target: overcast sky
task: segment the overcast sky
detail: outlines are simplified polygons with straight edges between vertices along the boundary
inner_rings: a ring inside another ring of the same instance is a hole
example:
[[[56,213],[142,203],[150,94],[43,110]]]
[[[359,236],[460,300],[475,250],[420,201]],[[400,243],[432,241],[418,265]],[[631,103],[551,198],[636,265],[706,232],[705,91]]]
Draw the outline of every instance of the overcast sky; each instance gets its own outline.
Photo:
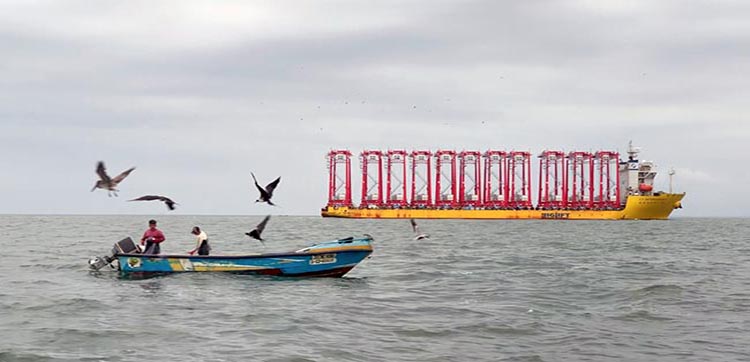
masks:
[[[162,203],[129,203],[124,200],[146,194],[165,194],[180,203],[175,214],[317,214],[327,200],[326,152],[333,148],[363,149],[420,148],[528,150],[536,154],[545,149],[625,151],[629,140],[643,149],[641,159],[654,160],[661,171],[656,188],[668,189],[668,168],[675,168],[674,189],[687,192],[684,207],[672,216],[750,216],[750,145],[750,1],[403,1],[20,1],[0,2],[0,213],[89,214],[165,214]],[[120,198],[108,198],[105,191],[91,192],[96,161],[104,160],[111,175],[135,165],[136,169],[120,186]],[[251,170],[265,183],[282,176],[275,198],[278,208],[253,203],[258,194],[252,187]]]

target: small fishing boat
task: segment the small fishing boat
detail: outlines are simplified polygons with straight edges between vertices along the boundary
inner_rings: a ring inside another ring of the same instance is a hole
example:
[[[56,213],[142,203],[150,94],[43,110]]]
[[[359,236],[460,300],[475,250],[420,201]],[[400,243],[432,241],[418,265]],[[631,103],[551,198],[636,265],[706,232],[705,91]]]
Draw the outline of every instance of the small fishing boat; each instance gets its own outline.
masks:
[[[118,269],[123,274],[146,275],[182,272],[226,272],[240,274],[250,274],[307,277],[341,277],[372,253],[372,236],[366,235],[360,238],[350,237],[342,239],[324,242],[291,252],[239,255],[216,255],[205,256],[183,255],[142,255],[131,238],[124,239],[115,244],[112,250],[112,255],[92,258],[89,262],[90,269],[97,270],[107,265]]]

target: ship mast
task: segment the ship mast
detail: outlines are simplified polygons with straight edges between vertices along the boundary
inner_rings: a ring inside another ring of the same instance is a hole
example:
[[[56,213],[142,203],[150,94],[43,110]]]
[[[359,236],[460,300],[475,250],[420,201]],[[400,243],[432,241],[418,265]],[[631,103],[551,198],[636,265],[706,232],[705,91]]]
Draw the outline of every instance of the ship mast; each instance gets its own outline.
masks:
[[[675,174],[676,173],[674,169],[672,168],[671,168],[668,173],[669,177],[669,191],[670,195],[672,193],[673,177]]]
[[[628,150],[627,152],[631,161],[636,160],[637,162],[638,154],[641,150],[637,147],[633,147],[631,139],[628,144]]]

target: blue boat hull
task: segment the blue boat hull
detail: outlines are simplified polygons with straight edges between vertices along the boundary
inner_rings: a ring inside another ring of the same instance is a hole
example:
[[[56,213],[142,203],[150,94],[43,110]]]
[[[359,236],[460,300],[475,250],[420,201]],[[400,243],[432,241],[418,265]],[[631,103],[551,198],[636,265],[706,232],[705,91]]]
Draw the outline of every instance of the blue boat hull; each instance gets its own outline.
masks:
[[[120,271],[124,273],[139,275],[162,274],[180,272],[226,272],[240,274],[254,274],[265,275],[317,277],[341,277],[372,253],[371,237],[357,239],[349,238],[317,244],[307,248],[292,252],[282,253],[229,256],[152,255],[134,254],[116,254]]]

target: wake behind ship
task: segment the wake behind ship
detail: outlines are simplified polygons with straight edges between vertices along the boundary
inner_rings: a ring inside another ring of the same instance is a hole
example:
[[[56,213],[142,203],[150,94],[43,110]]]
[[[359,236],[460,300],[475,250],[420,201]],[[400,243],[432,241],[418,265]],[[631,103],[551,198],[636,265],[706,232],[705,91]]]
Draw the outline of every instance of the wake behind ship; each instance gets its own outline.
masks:
[[[582,152],[543,151],[539,156],[535,204],[532,200],[531,153],[526,151],[465,151],[439,150],[434,153],[426,150],[391,150],[387,151],[367,150],[360,153],[361,185],[361,203],[355,206],[352,201],[351,152],[347,150],[335,150],[328,153],[329,183],[329,202],[321,211],[322,217],[365,218],[476,219],[550,219],[631,220],[668,219],[673,210],[682,207],[681,201],[685,193],[671,193],[671,172],[669,192],[654,191],[654,180],[657,173],[653,162],[638,160],[639,149],[629,144],[627,160],[620,160],[619,153],[610,151]]]

